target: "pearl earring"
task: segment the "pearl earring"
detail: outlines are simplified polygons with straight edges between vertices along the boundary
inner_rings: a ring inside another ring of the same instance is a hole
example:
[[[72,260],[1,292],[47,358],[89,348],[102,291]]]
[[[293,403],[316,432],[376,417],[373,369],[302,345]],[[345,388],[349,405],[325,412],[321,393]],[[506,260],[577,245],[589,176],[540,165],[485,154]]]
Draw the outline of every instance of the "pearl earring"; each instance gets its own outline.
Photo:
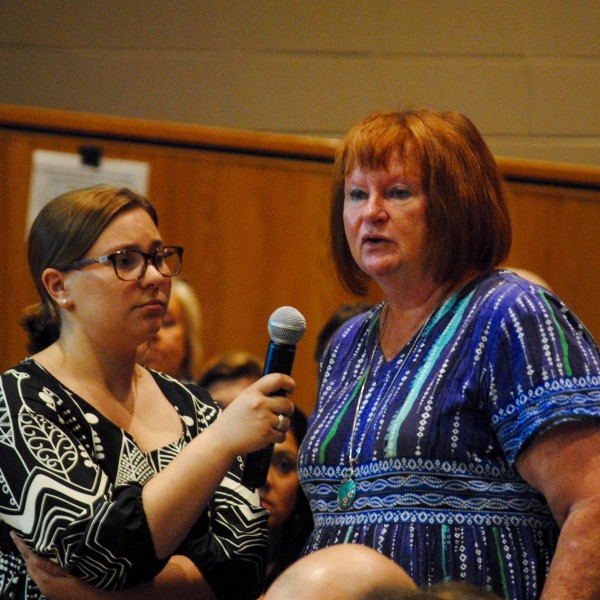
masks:
[[[65,305],[67,304],[68,300],[67,298],[62,298],[61,301],[62,304]]]

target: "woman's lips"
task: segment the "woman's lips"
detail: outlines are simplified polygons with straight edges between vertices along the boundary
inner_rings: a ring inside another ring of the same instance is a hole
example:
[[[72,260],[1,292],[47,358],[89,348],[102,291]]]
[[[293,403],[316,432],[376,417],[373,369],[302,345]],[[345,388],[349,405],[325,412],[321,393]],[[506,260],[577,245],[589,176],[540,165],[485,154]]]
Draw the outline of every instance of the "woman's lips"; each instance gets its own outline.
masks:
[[[260,502],[262,507],[268,510],[272,511],[274,507],[273,503],[267,499],[263,497],[260,497]]]
[[[385,244],[388,240],[382,237],[372,236],[366,236],[362,241],[363,247],[371,248],[375,248]]]
[[[165,310],[165,304],[158,300],[153,300],[140,304],[138,307],[139,309],[147,311],[159,311],[164,314]]]
[[[368,243],[377,243],[384,242],[388,241],[386,237],[382,235],[375,233],[366,233],[368,234],[364,234],[361,238],[361,241],[363,244]]]

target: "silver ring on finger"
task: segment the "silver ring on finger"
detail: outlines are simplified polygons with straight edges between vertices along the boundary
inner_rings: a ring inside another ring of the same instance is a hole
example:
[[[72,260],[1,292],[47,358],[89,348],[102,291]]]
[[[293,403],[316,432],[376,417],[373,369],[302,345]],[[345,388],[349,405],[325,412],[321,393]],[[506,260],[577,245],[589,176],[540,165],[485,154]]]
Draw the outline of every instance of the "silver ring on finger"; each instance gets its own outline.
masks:
[[[285,418],[283,414],[278,414],[278,421],[274,429],[281,432],[285,432],[286,431],[285,422]]]

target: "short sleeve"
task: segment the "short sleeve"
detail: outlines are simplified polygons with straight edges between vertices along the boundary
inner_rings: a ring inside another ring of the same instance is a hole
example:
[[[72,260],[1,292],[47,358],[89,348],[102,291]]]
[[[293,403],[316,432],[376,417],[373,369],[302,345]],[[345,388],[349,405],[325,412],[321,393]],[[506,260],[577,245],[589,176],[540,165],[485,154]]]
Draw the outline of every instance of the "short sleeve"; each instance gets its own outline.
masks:
[[[126,587],[134,586],[149,580],[156,576],[166,564],[167,560],[158,560],[155,555],[154,544],[143,507],[141,495],[142,487],[135,484],[115,488],[110,502],[98,507],[93,519],[83,523],[80,532],[78,521],[74,521],[69,528],[69,535],[62,538],[61,543],[66,567],[71,569],[72,573],[97,587],[107,589],[120,589],[124,583]],[[101,569],[92,570],[91,565],[102,565]],[[71,539],[79,541],[71,547]]]
[[[552,293],[536,286],[526,291],[519,289],[514,297],[508,295],[499,303],[496,314],[502,315],[495,330],[495,343],[491,343],[487,374],[493,425],[508,460],[512,464],[520,453],[540,434],[557,425],[571,421],[585,421],[600,422],[600,359],[596,343],[578,318]]]

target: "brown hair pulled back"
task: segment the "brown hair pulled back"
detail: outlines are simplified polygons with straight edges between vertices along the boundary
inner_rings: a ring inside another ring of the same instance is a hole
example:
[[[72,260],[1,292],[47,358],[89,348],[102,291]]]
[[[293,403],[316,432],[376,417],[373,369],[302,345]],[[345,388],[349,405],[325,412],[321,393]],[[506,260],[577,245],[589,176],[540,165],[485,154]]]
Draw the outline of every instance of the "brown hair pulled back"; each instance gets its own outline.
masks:
[[[27,243],[29,269],[41,301],[27,308],[21,320],[21,324],[29,335],[28,352],[33,353],[38,352],[51,344],[59,338],[61,326],[59,312],[42,281],[42,276],[47,267],[66,271],[72,263],[82,259],[100,235],[115,217],[123,212],[137,208],[142,208],[149,214],[154,223],[158,226],[158,218],[154,207],[142,196],[126,188],[115,188],[107,186],[96,186],[65,193],[47,203],[39,213],[32,224]]]

